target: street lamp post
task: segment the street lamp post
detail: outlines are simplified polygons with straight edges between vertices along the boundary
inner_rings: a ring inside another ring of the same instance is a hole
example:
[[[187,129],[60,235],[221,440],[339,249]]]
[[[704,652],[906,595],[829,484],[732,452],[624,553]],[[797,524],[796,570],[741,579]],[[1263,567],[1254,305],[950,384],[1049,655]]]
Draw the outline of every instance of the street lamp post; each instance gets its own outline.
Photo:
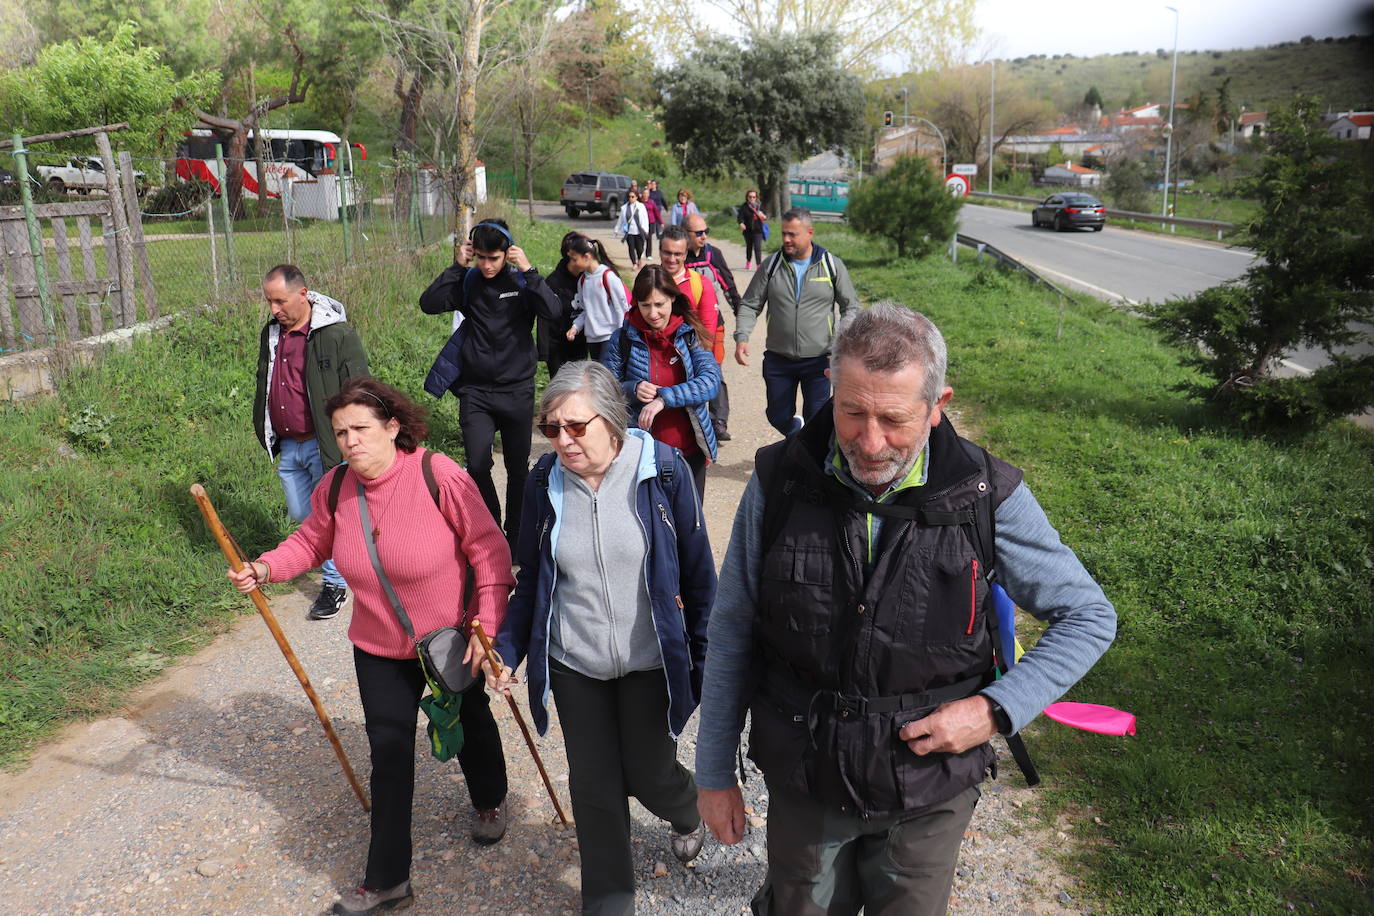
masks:
[[[592,141],[593,143],[591,112],[591,91],[592,79],[584,79],[584,85],[586,93],[586,113],[587,135],[588,169],[589,171],[594,169],[593,153]]]
[[[1169,199],[1170,173],[1172,162],[1172,136],[1174,129],[1177,65],[1179,21],[1180,16],[1178,8],[1170,6],[1164,7],[1175,14],[1175,23],[1169,111],[1168,119],[1165,126],[1166,136],[1166,161],[1164,173],[1163,196],[1161,215],[1166,217],[1170,215]]]

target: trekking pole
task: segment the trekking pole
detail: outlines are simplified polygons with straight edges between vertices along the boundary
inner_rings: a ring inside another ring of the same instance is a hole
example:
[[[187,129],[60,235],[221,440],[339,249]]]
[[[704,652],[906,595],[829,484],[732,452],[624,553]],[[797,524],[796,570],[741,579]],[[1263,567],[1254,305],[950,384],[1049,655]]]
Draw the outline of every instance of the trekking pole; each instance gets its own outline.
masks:
[[[529,731],[518,709],[515,699],[509,694],[504,695],[517,722],[562,825],[566,827],[570,824],[564,813],[546,770]],[[480,622],[474,619],[473,628],[493,669],[499,672],[505,665],[499,654],[494,649]]]
[[[324,707],[274,615],[260,588],[255,588],[249,595],[310,701],[321,723],[352,789],[366,812],[371,810],[370,803],[352,768]],[[198,483],[192,485],[190,490],[208,526],[233,570],[238,573],[246,563],[234,541],[221,522],[203,487]]]

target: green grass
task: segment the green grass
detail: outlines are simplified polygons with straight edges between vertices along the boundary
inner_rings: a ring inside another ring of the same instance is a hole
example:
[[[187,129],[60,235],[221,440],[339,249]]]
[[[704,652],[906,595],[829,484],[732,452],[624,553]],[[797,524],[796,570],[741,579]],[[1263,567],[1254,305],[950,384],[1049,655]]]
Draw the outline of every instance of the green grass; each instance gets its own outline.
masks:
[[[1191,374],[1133,318],[1092,300],[1076,299],[1066,306],[1060,335],[1057,302],[1000,273],[953,269],[943,262],[893,263],[885,250],[838,227],[825,226],[817,236],[845,258],[865,298],[894,297],[931,315],[950,340],[950,380],[985,445],[1021,466],[1050,517],[1114,600],[1121,620],[1117,643],[1069,698],[1118,706],[1139,716],[1139,735],[1125,739],[1084,734],[1043,721],[1028,741],[1040,765],[1050,812],[1089,806],[1094,816],[1074,819],[1085,858],[1069,865],[1104,912],[1138,913],[1366,912],[1374,906],[1367,884],[1374,853],[1369,781],[1374,710],[1362,659],[1374,633],[1368,601],[1374,562],[1374,436],[1345,423],[1316,434],[1252,438],[1238,433],[1171,390]]]
[[[245,294],[210,312],[194,309],[162,332],[139,337],[128,350],[110,350],[96,368],[73,371],[56,396],[0,409],[0,540],[0,567],[14,573],[0,578],[0,766],[18,766],[35,743],[66,722],[117,710],[131,689],[178,656],[195,650],[251,606],[226,588],[223,560],[186,491],[193,482],[204,483],[226,524],[248,552],[276,544],[290,529],[276,473],[252,433],[251,415],[258,334],[267,314],[258,294]],[[372,372],[433,409],[431,445],[462,460],[454,399],[436,402],[423,392],[423,377],[449,329],[447,318],[421,315],[417,296],[450,259],[450,249],[439,244],[418,255],[403,254],[313,274],[320,289],[344,301],[369,353]],[[527,226],[519,216],[509,216],[521,242],[545,270],[554,262],[560,231],[551,224]],[[165,302],[174,299],[175,286],[163,290]]]
[[[1028,738],[1044,778],[1045,815],[1078,810],[1067,871],[1083,881],[1073,896],[1103,913],[1369,912],[1368,863],[1374,860],[1369,787],[1371,707],[1364,657],[1374,635],[1368,603],[1374,556],[1374,439],[1346,424],[1308,435],[1247,438],[1172,390],[1192,375],[1136,319],[1085,298],[1062,303],[992,268],[942,261],[896,262],[884,247],[827,223],[817,237],[844,258],[866,299],[893,297],[929,313],[949,336],[955,404],[990,449],[1022,466],[1047,513],[1117,604],[1121,626],[1116,644],[1069,698],[1117,705],[1140,716],[1134,739],[1087,735],[1041,721]],[[252,379],[263,306],[250,295],[213,313],[193,315],[70,379],[57,397],[0,411],[0,566],[17,572],[0,580],[0,758],[12,765],[60,723],[116,709],[130,688],[169,660],[204,643],[247,605],[224,586],[221,559],[185,492],[191,481],[204,481],[227,524],[249,552],[271,545],[289,529],[275,475],[250,434]],[[378,375],[431,404],[419,386],[448,322],[418,314],[415,298],[449,256],[440,248],[339,270],[317,285],[348,303]],[[518,237],[540,267],[551,265],[560,227],[514,219]],[[435,447],[461,457],[454,402],[446,398],[433,415]]]

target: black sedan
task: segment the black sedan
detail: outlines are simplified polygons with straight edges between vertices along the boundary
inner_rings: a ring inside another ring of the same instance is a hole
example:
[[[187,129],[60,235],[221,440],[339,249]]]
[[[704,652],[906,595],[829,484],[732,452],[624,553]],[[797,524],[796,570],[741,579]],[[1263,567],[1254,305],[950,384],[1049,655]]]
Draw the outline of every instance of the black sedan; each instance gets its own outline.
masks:
[[[1105,208],[1101,201],[1088,194],[1064,192],[1051,195],[1033,209],[1031,222],[1034,227],[1051,226],[1057,231],[1064,231],[1073,228],[1088,227],[1095,231],[1101,231],[1105,224]]]

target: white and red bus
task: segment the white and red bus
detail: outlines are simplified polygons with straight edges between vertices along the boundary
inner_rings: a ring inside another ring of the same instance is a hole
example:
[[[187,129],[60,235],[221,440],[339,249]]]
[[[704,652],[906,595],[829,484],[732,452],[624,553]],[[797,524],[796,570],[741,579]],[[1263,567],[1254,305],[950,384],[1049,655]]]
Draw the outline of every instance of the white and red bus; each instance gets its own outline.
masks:
[[[262,129],[261,134],[268,158],[264,166],[256,160],[257,147],[255,133],[250,131],[243,165],[242,184],[245,197],[258,198],[262,174],[266,176],[265,192],[270,199],[280,197],[283,182],[306,182],[338,171],[344,141],[335,133],[322,130],[288,130]],[[177,150],[176,173],[181,180],[198,179],[209,183],[217,194],[220,190],[220,176],[215,149],[217,139],[209,129],[190,130]],[[366,160],[366,150],[361,143],[352,143],[362,159]]]

